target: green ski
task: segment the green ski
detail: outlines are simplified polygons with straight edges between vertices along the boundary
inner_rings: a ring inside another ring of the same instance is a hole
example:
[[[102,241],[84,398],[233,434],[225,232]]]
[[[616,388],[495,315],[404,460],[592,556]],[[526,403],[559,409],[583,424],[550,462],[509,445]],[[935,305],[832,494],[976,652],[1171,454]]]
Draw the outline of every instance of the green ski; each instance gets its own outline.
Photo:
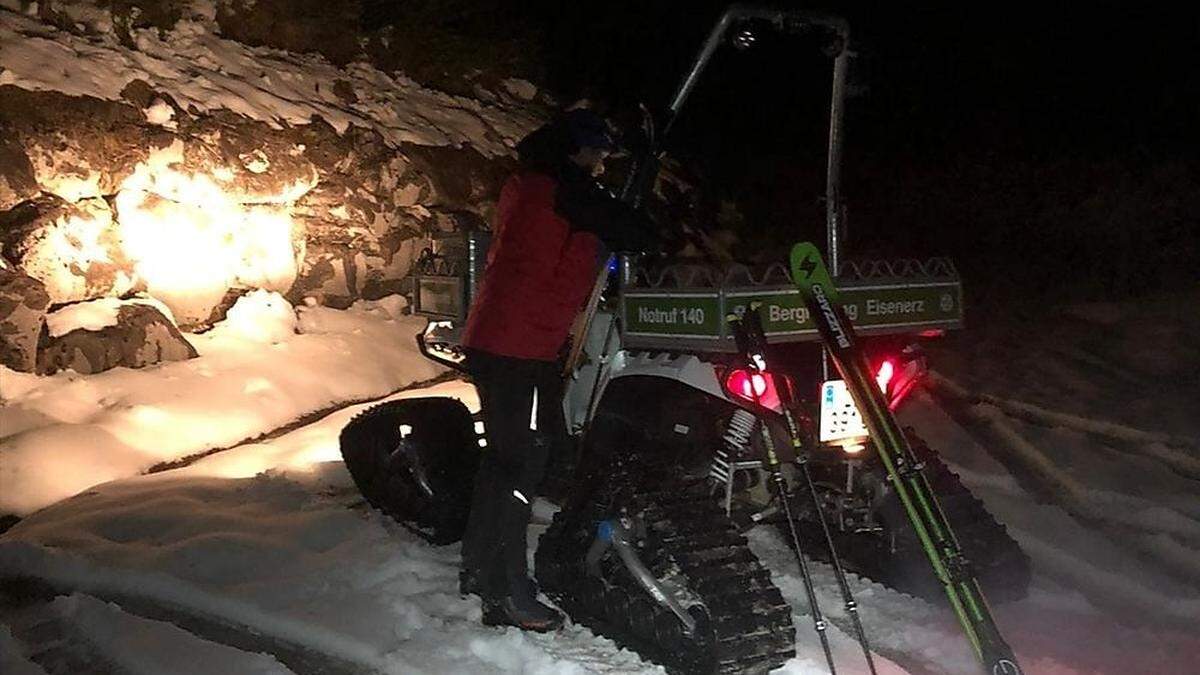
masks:
[[[1022,671],[994,621],[983,594],[935,496],[902,430],[892,414],[882,393],[875,384],[869,365],[838,299],[838,293],[817,249],[811,242],[801,242],[792,247],[790,263],[793,280],[806,302],[825,344],[861,415],[877,453],[940,582],[967,638],[988,675],[1021,675]]]

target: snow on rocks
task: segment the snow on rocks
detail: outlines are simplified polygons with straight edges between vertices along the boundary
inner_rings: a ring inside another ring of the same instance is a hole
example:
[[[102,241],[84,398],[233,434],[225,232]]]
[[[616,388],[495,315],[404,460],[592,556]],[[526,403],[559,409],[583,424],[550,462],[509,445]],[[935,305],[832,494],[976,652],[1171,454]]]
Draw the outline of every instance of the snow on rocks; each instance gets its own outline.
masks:
[[[533,100],[537,93],[537,87],[528,81],[516,78],[509,78],[501,81],[501,85],[510,93],[520,99],[528,101]]]
[[[138,370],[120,368],[89,376],[64,371],[50,377],[28,377],[4,368],[0,373],[0,486],[0,513],[27,513],[105,481],[136,474],[156,464],[239,443],[336,403],[378,397],[411,383],[433,377],[444,370],[418,354],[413,338],[424,322],[411,316],[392,317],[366,308],[343,311],[320,307],[302,308],[299,324],[307,334],[289,334],[292,323],[278,297],[263,293],[246,301],[229,330],[219,326],[210,333],[185,335],[200,357]]]
[[[49,338],[56,338],[78,329],[90,331],[98,331],[106,327],[116,325],[119,320],[119,311],[122,306],[129,304],[139,304],[153,307],[168,320],[174,323],[174,319],[169,309],[162,303],[150,297],[136,296],[127,299],[105,298],[93,301],[76,303],[62,307],[48,314],[45,319]]]
[[[49,337],[54,338],[64,335],[74,330],[97,331],[107,327],[116,325],[118,321],[118,311],[123,304],[121,300],[114,298],[104,298],[94,301],[75,303],[52,312],[45,317]]]
[[[147,122],[151,124],[161,126],[170,130],[176,130],[179,126],[173,119],[175,112],[172,107],[160,98],[155,98],[149,107],[142,110]]]
[[[358,300],[350,308],[385,318],[398,319],[406,315],[409,304],[405,296],[397,294],[374,300]]]
[[[102,298],[98,300],[68,306],[46,316],[49,335],[48,343],[38,349],[38,373],[48,374],[67,369],[83,374],[98,373],[116,367],[141,368],[162,362],[186,360],[197,356],[197,352],[184,338],[167,312],[160,311],[161,303],[151,300]]]
[[[128,83],[138,78],[171,95],[180,108],[201,111],[224,109],[274,126],[307,124],[315,114],[343,132],[352,125],[379,131],[391,144],[458,145],[469,143],[488,156],[507,155],[517,140],[537,124],[538,115],[520,107],[506,108],[426,89],[398,74],[388,75],[365,63],[352,63],[343,69],[332,65],[321,58],[247,46],[214,36],[204,24],[182,19],[171,31],[132,30],[137,51],[117,49],[115,35],[94,36],[90,39],[67,33],[16,14],[4,13],[0,17],[0,85],[10,84],[29,89],[114,100]],[[354,95],[352,103],[337,94],[348,86]]]

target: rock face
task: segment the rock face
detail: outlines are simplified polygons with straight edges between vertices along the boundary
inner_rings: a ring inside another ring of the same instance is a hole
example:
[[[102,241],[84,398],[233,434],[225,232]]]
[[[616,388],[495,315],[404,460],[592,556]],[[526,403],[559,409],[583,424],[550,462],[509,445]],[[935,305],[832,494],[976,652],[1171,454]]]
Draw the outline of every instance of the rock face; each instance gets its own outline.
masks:
[[[82,301],[97,297],[122,295],[134,287],[134,270],[131,262],[124,254],[109,204],[101,198],[89,198],[70,203],[54,195],[42,195],[0,215],[0,240],[6,257],[27,274],[43,284],[53,304]]]
[[[308,298],[337,307],[405,290],[405,278],[425,235],[489,220],[513,143],[543,118],[542,104],[503,90],[474,100],[433,91],[358,61],[339,68],[318,57],[254,48],[213,35],[223,30],[209,3],[155,1],[140,10],[84,0],[44,3],[39,18],[0,13],[0,257],[42,283],[54,305],[145,292],[167,304],[182,329],[200,328],[220,319],[233,298],[255,288],[280,293],[294,303]],[[246,36],[243,40],[280,46],[285,35]]]
[[[340,134],[324,121],[279,129],[225,111],[199,117],[178,113],[176,133],[147,126],[134,105],[0,86],[0,116],[16,141],[9,143],[10,164],[0,155],[0,172],[24,177],[21,197],[37,194],[0,213],[0,240],[5,258],[44,283],[54,303],[73,302],[145,290],[166,302],[183,327],[205,325],[229,290],[260,288],[284,293],[294,301],[310,296],[336,306],[400,290],[416,245],[408,241],[426,232],[454,229],[466,218],[475,223],[489,220],[500,181],[512,165],[509,159],[489,159],[470,147],[389,146],[375,131],[353,127]],[[139,86],[128,93],[142,101],[164,99]]]
[[[38,195],[39,191],[31,165],[22,147],[15,138],[12,132],[0,121],[0,211],[5,211],[22,202]]]
[[[0,117],[11,135],[0,153],[0,176],[13,176],[0,184],[0,199],[15,203],[0,212],[0,237],[4,258],[43,283],[55,304],[147,291],[167,303],[183,327],[201,326],[221,317],[212,315],[230,290],[259,288],[285,293],[293,302],[309,296],[335,307],[401,290],[417,247],[411,238],[453,227],[465,217],[486,221],[509,161],[486,158],[472,148],[390,146],[374,131],[353,127],[341,134],[319,119],[306,126],[280,129],[224,111],[199,117],[178,113],[176,133],[148,126],[134,105],[0,86]],[[162,102],[161,96],[134,86],[129,95]]]
[[[93,329],[89,326],[77,328],[52,338],[39,350],[37,358],[37,373],[48,374],[69,369],[81,374],[97,373],[118,366],[139,368],[162,362],[183,360],[197,356],[197,352],[168,318],[154,306],[137,302],[125,302],[115,308],[115,323]]]
[[[43,327],[45,312],[50,303],[50,298],[42,284],[34,278],[0,266],[0,364],[19,371],[30,372],[34,370],[36,363],[38,339]]]

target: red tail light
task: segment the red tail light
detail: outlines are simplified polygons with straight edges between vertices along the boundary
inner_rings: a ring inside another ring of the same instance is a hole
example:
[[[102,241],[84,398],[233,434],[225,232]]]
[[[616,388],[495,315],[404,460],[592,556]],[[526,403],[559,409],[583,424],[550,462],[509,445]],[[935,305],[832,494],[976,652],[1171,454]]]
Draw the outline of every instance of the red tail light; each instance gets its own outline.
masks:
[[[889,386],[895,374],[895,364],[890,360],[884,360],[880,365],[876,373],[875,378],[881,390],[884,394],[888,394]]]
[[[923,375],[925,371],[922,360],[907,360],[901,361],[891,358],[887,358],[880,363],[875,374],[876,381],[888,402],[889,409],[895,410],[908,395]]]
[[[754,372],[744,369],[736,369],[730,371],[726,376],[724,385],[727,392],[731,395],[747,402],[760,404],[766,408],[775,409],[780,407],[780,397],[772,375],[768,372]]]

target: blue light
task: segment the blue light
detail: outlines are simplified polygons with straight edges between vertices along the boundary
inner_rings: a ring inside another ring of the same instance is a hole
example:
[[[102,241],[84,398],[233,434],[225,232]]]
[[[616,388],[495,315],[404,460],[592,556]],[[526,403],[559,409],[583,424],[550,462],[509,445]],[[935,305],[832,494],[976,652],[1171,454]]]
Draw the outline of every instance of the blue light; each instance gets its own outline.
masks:
[[[599,522],[597,529],[597,538],[603,541],[608,542],[612,540],[613,531],[614,529],[612,521],[608,520]]]

